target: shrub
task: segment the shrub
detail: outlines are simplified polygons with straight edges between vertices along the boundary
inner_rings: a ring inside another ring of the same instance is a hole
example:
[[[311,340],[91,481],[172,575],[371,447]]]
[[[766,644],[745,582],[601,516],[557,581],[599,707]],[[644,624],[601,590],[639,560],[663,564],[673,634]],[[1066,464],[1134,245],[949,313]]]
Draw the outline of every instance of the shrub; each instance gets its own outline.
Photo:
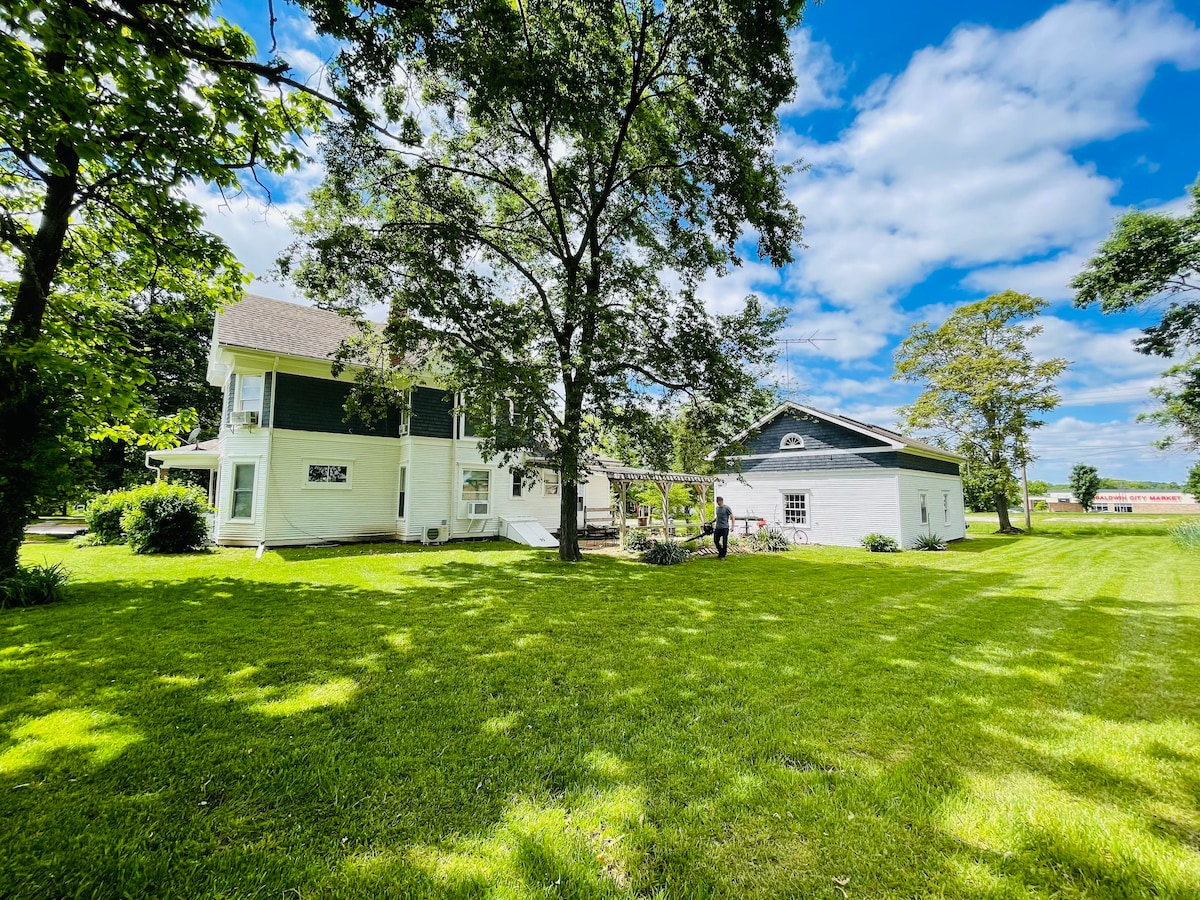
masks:
[[[1039,500],[1034,503],[1033,511],[1039,511],[1044,512],[1049,510],[1048,502],[1044,500]]]
[[[642,553],[641,558],[645,562],[656,565],[675,565],[685,562],[691,556],[691,551],[677,542],[668,540],[664,541],[655,540],[650,543],[646,550]]]
[[[946,542],[937,534],[924,534],[917,537],[913,545],[913,549],[920,551],[941,551],[946,550],[947,546]]]
[[[1171,527],[1170,532],[1173,542],[1184,549],[1200,551],[1200,520],[1193,520]]]
[[[651,543],[650,539],[644,531],[636,530],[631,530],[626,533],[623,543],[625,549],[634,552],[641,552],[647,550]]]
[[[870,533],[861,538],[860,544],[870,552],[899,552],[901,549],[895,539],[887,535],[876,533]]]
[[[769,526],[759,529],[750,539],[757,549],[768,552],[781,552],[790,549],[791,543],[787,535],[779,528]]]
[[[15,607],[28,607],[56,602],[64,598],[65,587],[71,577],[61,563],[48,566],[35,566],[17,569],[15,573],[0,582],[0,609]]]
[[[210,510],[203,492],[197,488],[160,482],[131,491],[133,501],[121,520],[122,529],[135,553],[180,553],[203,548],[208,540],[206,515]]]
[[[90,543],[99,544],[109,544],[122,543],[126,540],[121,524],[122,517],[131,507],[133,492],[125,490],[118,490],[99,495],[89,502],[85,510],[85,519],[89,529]]]

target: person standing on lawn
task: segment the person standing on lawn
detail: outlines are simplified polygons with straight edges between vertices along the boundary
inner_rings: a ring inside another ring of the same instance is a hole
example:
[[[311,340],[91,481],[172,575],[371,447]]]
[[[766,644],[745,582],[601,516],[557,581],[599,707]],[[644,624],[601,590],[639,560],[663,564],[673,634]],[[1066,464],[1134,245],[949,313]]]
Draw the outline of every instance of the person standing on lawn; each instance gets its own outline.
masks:
[[[735,519],[730,508],[724,504],[723,498],[718,496],[716,500],[716,507],[714,511],[714,525],[713,534],[714,544],[718,553],[718,559],[725,559],[728,551],[728,545],[730,532],[734,525]]]

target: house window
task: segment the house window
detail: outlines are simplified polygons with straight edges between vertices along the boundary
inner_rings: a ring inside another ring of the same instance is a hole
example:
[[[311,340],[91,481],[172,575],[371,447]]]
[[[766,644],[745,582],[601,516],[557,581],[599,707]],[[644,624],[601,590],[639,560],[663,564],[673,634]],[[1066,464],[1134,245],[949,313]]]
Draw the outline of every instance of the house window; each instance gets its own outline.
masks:
[[[234,464],[232,495],[232,504],[231,519],[243,519],[248,520],[253,518],[253,503],[255,472],[255,464]]]
[[[798,450],[804,448],[804,442],[802,437],[796,433],[787,433],[781,440],[779,445],[781,450]]]
[[[929,517],[927,499],[926,493],[920,493],[920,523],[923,525],[929,525]]]
[[[1131,504],[1123,503],[1115,503],[1113,506],[1113,512],[1120,513],[1133,513],[1133,508]]]
[[[243,375],[238,380],[238,397],[235,409],[240,411],[261,413],[263,394],[263,375]]]
[[[490,470],[464,470],[462,485],[462,500],[466,501],[479,500],[487,500],[489,495],[490,479]]]
[[[555,496],[559,495],[560,483],[560,474],[556,471],[547,470],[544,475],[544,495],[549,496],[553,495]]]
[[[406,396],[403,407],[400,409],[398,434],[401,436],[406,436],[410,434],[411,416],[410,398]]]
[[[307,481],[311,484],[348,484],[349,478],[349,465],[308,464],[307,469]]]
[[[399,470],[398,518],[405,518],[406,492],[407,469],[403,465]]]
[[[949,526],[950,522],[950,510],[949,493],[944,491],[943,496],[944,525]]]
[[[521,498],[523,495],[523,485],[522,476],[519,471],[514,471],[512,474],[512,492],[511,496],[514,498]]]
[[[808,525],[808,514],[807,493],[783,493],[783,523],[789,525],[799,525],[804,526]]]

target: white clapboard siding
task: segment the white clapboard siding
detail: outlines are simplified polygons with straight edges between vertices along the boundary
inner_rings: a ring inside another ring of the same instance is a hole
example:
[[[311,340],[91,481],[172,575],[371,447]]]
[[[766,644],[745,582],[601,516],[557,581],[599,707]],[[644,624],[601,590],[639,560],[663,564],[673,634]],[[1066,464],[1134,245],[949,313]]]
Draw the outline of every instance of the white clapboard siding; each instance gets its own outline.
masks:
[[[499,460],[483,461],[476,440],[459,440],[452,448],[450,441],[440,441],[437,448],[431,448],[428,462],[434,471],[448,473],[453,465],[454,477],[440,497],[444,508],[445,497],[453,498],[450,511],[451,538],[495,536],[500,532],[501,518],[532,516],[549,531],[558,530],[560,513],[560,498],[558,494],[546,494],[544,483],[539,480],[526,480],[520,499],[512,497],[512,475],[510,469],[499,464]],[[485,519],[470,519],[463,516],[462,485],[463,470],[484,469],[491,473],[489,485],[489,517]],[[583,486],[583,496],[587,507],[608,509],[610,504],[609,484],[605,477],[592,475]],[[440,516],[430,521],[416,524],[435,524],[444,516]],[[413,505],[414,516],[423,508]],[[437,450],[441,451],[440,459],[434,456]],[[415,533],[420,534],[419,526]]]
[[[221,432],[221,456],[218,470],[217,511],[214,522],[214,539],[218,544],[251,546],[260,543],[264,539],[267,486],[269,471],[268,455],[269,441],[267,429],[241,426],[236,431],[227,427]],[[235,465],[248,463],[255,464],[255,474],[252,518],[248,520],[229,520],[232,512],[233,470]]]
[[[899,480],[902,515],[902,546],[910,549],[919,536],[927,534],[937,535],[946,540],[956,540],[965,537],[965,522],[964,503],[961,482],[959,477],[906,470],[901,470]],[[928,506],[928,523],[923,524],[920,519],[920,496],[922,492],[926,493]],[[947,524],[943,506],[943,493],[949,494],[949,523]]]
[[[401,535],[404,540],[419,540],[425,527],[444,523],[451,524],[452,512],[450,500],[456,475],[451,472],[453,466],[451,441],[433,438],[413,437],[408,440],[406,514]]]
[[[722,496],[737,519],[764,519],[769,523],[783,520],[782,493],[798,491],[808,493],[810,525],[807,529],[810,543],[840,546],[857,546],[864,535],[874,532],[890,535],[899,542],[902,536],[896,470],[873,469],[862,471],[812,472],[772,472],[748,476],[745,483],[730,477],[717,484],[717,494]]]
[[[269,481],[266,541],[270,546],[318,541],[375,539],[396,536],[398,479],[402,455],[402,440],[359,435],[329,434],[273,429]],[[349,465],[349,486],[310,484],[307,477],[309,464]]]

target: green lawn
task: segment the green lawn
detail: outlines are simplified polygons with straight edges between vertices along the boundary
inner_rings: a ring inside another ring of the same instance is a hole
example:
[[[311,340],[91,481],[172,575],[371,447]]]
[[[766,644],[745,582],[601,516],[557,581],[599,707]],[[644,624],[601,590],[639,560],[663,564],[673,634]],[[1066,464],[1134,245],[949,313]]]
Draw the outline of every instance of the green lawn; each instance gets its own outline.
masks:
[[[490,543],[434,550],[390,546],[270,552],[227,550],[191,557],[138,558],[125,549],[27,545],[28,562],[64,560],[77,576],[66,604],[0,613],[0,896],[207,898],[459,897],[862,898],[1200,897],[1200,559],[1175,548],[1157,524],[1042,521],[1035,537],[974,536],[943,554],[870,555],[860,550],[806,547],[787,555],[702,560],[666,570],[603,556],[566,569],[543,552]]]

